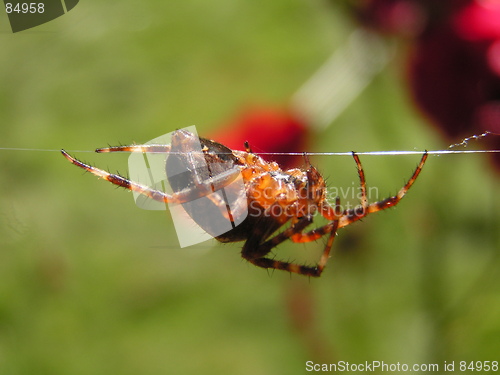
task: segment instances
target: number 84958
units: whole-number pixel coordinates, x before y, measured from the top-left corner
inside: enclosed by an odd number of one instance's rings
[[[14,5],[11,3],[6,3],[6,12],[10,14],[11,13],[44,13],[44,3],[18,3]]]

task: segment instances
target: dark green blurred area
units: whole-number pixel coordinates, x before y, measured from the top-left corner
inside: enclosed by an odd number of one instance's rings
[[[130,195],[71,166],[58,152],[0,151],[0,374],[304,374],[306,361],[360,363],[373,360],[414,364],[488,360],[500,360],[500,283],[498,178],[482,155],[431,156],[413,189],[398,208],[372,216],[339,232],[329,265],[320,280],[260,270],[239,258],[241,244],[223,245],[211,242],[180,250],[169,213],[139,210]],[[283,104],[356,27],[342,11],[318,0],[139,2],[86,0],[57,21],[13,35],[6,24],[0,24],[0,147],[83,150],[121,143],[143,142],[179,128],[196,124],[201,135],[208,135],[248,103]],[[447,146],[416,111],[402,82],[404,58],[396,57],[365,91],[327,130],[314,136],[310,151],[347,151],[443,149]],[[378,187],[381,199],[398,191],[418,163],[418,156],[362,157],[369,185]],[[313,161],[333,185],[351,187],[357,178],[354,162],[349,157],[313,157]],[[303,245],[284,244],[276,251],[277,258],[312,261],[320,256],[324,241]],[[109,170],[126,172],[127,155],[75,153],[77,157]]]

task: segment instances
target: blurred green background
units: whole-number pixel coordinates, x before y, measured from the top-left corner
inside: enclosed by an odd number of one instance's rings
[[[398,208],[374,215],[339,232],[330,263],[320,280],[261,270],[240,259],[241,244],[221,245],[215,241],[180,250],[169,213],[138,210],[129,192],[115,188],[73,167],[57,152],[0,150],[0,374],[304,374],[306,361],[359,363],[373,360],[414,364],[500,359],[500,285],[498,180],[483,155],[431,156],[413,189]],[[0,15],[0,147],[46,149],[91,150],[111,144],[140,143],[181,127],[196,125],[201,136],[208,135],[248,103],[283,104],[356,27],[342,11],[319,0],[230,1],[226,0],[169,2],[85,0],[65,16],[39,27],[16,34],[10,33],[5,14]],[[309,152],[442,149],[448,146],[414,108],[402,79],[404,58],[397,54],[388,66],[330,127],[313,137]],[[413,171],[419,156],[362,157],[369,185],[378,187],[381,199],[396,192]],[[351,157],[312,157],[331,185],[350,187],[358,179]],[[308,244],[284,244],[276,251],[277,259],[318,260],[324,241]],[[74,153],[77,157],[109,170],[127,172],[127,154]]]

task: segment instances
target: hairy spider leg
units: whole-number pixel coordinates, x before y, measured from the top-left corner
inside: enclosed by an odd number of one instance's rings
[[[137,145],[119,146],[115,146],[99,148],[94,151],[98,153],[113,152],[131,152],[154,153],[162,153],[171,154],[171,145],[153,144],[147,145]],[[217,207],[222,205],[227,206],[227,202],[218,195],[213,196],[208,197]],[[203,188],[204,183],[198,177],[194,182],[198,188]],[[212,192],[219,190],[212,186]],[[226,219],[231,220],[230,215],[227,215]],[[188,157],[196,151],[194,151],[186,156]],[[226,184],[222,187],[226,186],[233,181],[231,181]],[[231,174],[236,172],[230,172]]]
[[[171,145],[153,144],[149,144],[145,145],[134,145],[114,146],[103,148],[99,148],[95,150],[98,153],[121,152],[151,153],[171,153]],[[225,210],[221,210],[222,215],[228,220],[233,221],[228,204],[224,200],[219,194],[205,196],[209,199],[218,207],[225,208]],[[195,182],[198,188],[203,188],[203,182],[196,180]],[[218,190],[212,184],[212,193]],[[230,182],[224,185],[225,188]]]
[[[413,174],[403,188],[401,188],[397,195],[375,203],[363,205],[350,210],[346,210],[339,214],[339,202],[337,201],[335,207],[332,207],[325,202],[321,208],[321,215],[327,219],[333,221],[323,226],[314,229],[306,233],[297,233],[292,236],[291,240],[298,243],[309,242],[316,240],[333,231],[333,227],[336,226],[335,221],[338,221],[338,229],[346,226],[356,221],[361,219],[369,214],[395,206],[401,200],[417,178],[427,158],[427,152],[425,152]],[[364,172],[358,156],[354,153],[352,154],[356,162],[361,186],[361,190],[366,195],[366,184]],[[367,197],[365,196],[361,198],[362,202]]]
[[[255,242],[254,238],[257,239],[261,236],[255,236],[247,241],[242,250],[242,256],[251,263],[262,268],[269,268],[283,270],[307,276],[319,277],[323,271],[329,258],[330,251],[332,247],[338,227],[339,223],[337,219],[326,225],[311,231],[321,235],[317,237],[301,233],[313,221],[311,216],[304,216],[296,220],[289,228],[267,241],[255,247]],[[270,259],[265,257],[272,249],[284,241],[290,239],[294,242],[309,242],[321,237],[327,233],[331,233],[328,239],[319,262],[316,266],[312,267],[283,261]],[[340,207],[340,198],[337,196],[335,208]]]
[[[342,216],[339,220],[339,229],[346,226],[365,217],[370,214],[392,207],[396,206],[406,194],[416,180],[422,169],[427,159],[428,155],[427,151],[425,151],[420,161],[409,180],[407,182],[399,191],[396,195],[387,198],[381,201],[376,202],[363,206],[363,200],[366,199],[366,195],[362,199],[362,211],[357,208],[344,211]],[[363,168],[357,155],[353,152],[353,156],[356,162],[361,183],[362,189],[366,193],[366,186],[363,188],[365,181]]]
[[[363,211],[365,211],[368,205],[367,193],[365,176],[364,171],[362,165],[358,156],[355,152],[352,152],[352,155],[356,163],[360,182],[361,198],[361,206]]]
[[[218,175],[214,178],[210,178],[205,181],[195,189],[186,189],[170,194],[157,190],[153,189],[148,186],[137,183],[119,175],[110,173],[106,171],[86,164],[73,157],[63,150],[61,150],[62,155],[73,164],[85,170],[98,177],[117,185],[146,196],[156,201],[167,203],[180,204],[192,201],[196,199],[210,195],[214,191],[222,189],[227,186],[239,176],[239,169],[232,169]]]
[[[134,145],[118,146],[114,146],[103,148],[99,148],[94,151],[98,153],[119,152],[131,152],[154,153],[169,153],[171,149],[171,145],[164,145],[151,144],[147,145]]]
[[[248,251],[242,254],[247,260],[256,265],[263,268],[269,268],[285,270],[299,274],[316,277],[320,276],[328,260],[330,251],[337,231],[340,228],[348,225],[372,213],[392,207],[398,204],[416,180],[422,169],[428,155],[426,150],[413,174],[404,186],[399,190],[398,194],[381,201],[369,204],[366,195],[366,183],[364,171],[359,158],[355,153],[352,154],[357,166],[360,182],[362,195],[361,200],[361,210],[357,208],[345,211],[339,216],[340,200],[337,196],[335,207],[332,207],[325,202],[320,211],[323,217],[333,221],[323,226],[305,233],[301,233],[303,229],[312,222],[311,217],[300,226],[301,218],[298,223],[263,244],[255,251]],[[329,233],[330,234],[324,249],[321,259],[316,267],[311,267],[280,261],[273,260],[264,257],[271,249],[288,238],[297,243],[311,242],[320,238]],[[261,257],[255,258],[250,257],[251,254],[258,254],[264,252]],[[244,251],[247,244],[244,245]]]

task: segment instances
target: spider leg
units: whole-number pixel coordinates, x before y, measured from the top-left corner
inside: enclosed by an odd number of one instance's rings
[[[258,226],[254,227],[257,232],[253,233],[244,244],[241,254],[243,258],[255,265],[264,268],[269,268],[285,270],[296,273],[300,273],[307,274],[307,269],[311,268],[311,274],[312,272],[312,268],[278,260],[273,260],[265,257],[272,249],[289,238],[296,233],[300,232],[307,226],[312,223],[312,217],[308,216],[305,216],[300,218],[291,226],[271,239],[264,242],[265,243],[260,243],[260,238],[265,237],[265,233],[261,233]]]
[[[418,165],[410,178],[404,186],[399,191],[395,196],[389,197],[381,201],[363,205],[363,198],[366,199],[366,188],[365,184],[363,168],[359,159],[355,153],[353,155],[357,165],[362,187],[361,188],[365,195],[362,197],[362,211],[358,208],[347,210],[345,210],[339,220],[339,228],[344,227],[354,222],[359,220],[372,213],[380,211],[397,205],[411,187],[419,175],[427,159],[428,155],[427,151],[425,151]]]
[[[119,146],[115,146],[103,148],[99,148],[95,150],[97,153],[120,152],[131,152],[154,153],[169,153],[171,149],[171,145],[159,145],[151,144],[149,145],[135,145]]]
[[[306,233],[299,232],[294,234],[290,239],[296,243],[302,243],[314,241],[333,231],[337,231],[336,230],[337,223],[343,214],[340,207],[340,197],[336,197],[336,200],[334,208],[325,202],[321,208],[321,212],[322,216],[331,221],[327,224],[321,227],[316,228]]]
[[[312,217],[302,217],[293,225],[279,234],[255,248],[253,247],[250,238],[242,249],[242,256],[254,265],[268,269],[268,268],[284,270],[303,275],[315,277],[319,277],[323,271],[328,260],[331,248],[332,247],[339,224],[338,218],[322,227],[317,228],[307,233],[302,233],[306,226],[312,223]],[[313,267],[277,260],[270,259],[265,257],[272,249],[282,242],[289,238],[294,242],[311,242],[329,233],[330,234],[320,259],[317,265]],[[340,198],[336,199],[336,207],[340,206]]]
[[[242,249],[242,257],[248,260],[259,258],[268,254],[272,249],[302,230],[307,226],[312,223],[312,216],[304,216],[295,220],[295,223],[280,233],[265,242],[261,243],[261,239],[269,236],[269,234],[264,232],[269,227],[265,226],[256,226],[252,234],[245,243]]]
[[[338,220],[335,220],[329,228],[328,231],[330,234],[319,262],[316,266],[308,266],[277,260],[270,259],[263,256],[258,258],[250,258],[243,254],[243,257],[253,264],[259,267],[269,269],[269,268],[283,270],[294,273],[307,276],[318,277],[321,275],[329,258],[329,254],[334,241],[338,226]]]
[[[232,169],[218,175],[214,178],[210,178],[205,181],[194,189],[186,189],[170,194],[157,190],[151,188],[145,185],[137,183],[119,175],[110,173],[106,171],[86,164],[78,160],[67,153],[63,150],[61,150],[62,155],[73,164],[83,169],[100,178],[102,178],[114,184],[136,192],[146,196],[156,201],[168,203],[180,204],[192,201],[195,199],[203,197],[213,193],[214,191],[222,189],[228,185],[239,176],[239,170]]]
[[[358,156],[355,152],[352,152],[352,155],[356,163],[359,177],[360,181],[361,199],[361,206],[363,211],[365,211],[368,205],[368,202],[366,190],[366,183],[364,171],[362,165]]]
[[[98,153],[121,152],[151,153],[162,153],[171,154],[171,144],[147,144],[145,145],[134,145],[114,146],[103,148],[99,148],[95,150]],[[228,204],[220,195],[216,194],[211,194],[206,197],[216,206],[226,209],[221,209],[222,215],[228,220],[233,221]],[[195,179],[196,189],[204,190],[204,181],[200,181],[199,179]],[[212,185],[212,193],[218,190]],[[187,155],[188,157],[191,155]]]

